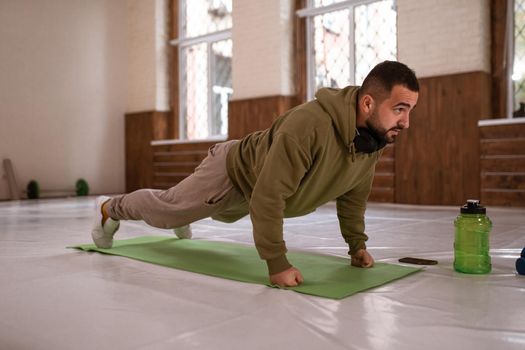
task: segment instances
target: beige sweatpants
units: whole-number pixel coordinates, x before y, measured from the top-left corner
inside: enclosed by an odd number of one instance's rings
[[[239,140],[233,140],[214,145],[208,151],[208,155],[195,170],[193,174],[186,178],[175,186],[167,190],[142,189],[128,194],[113,198],[107,203],[106,208],[110,217],[117,220],[142,220],[154,227],[169,229],[184,226],[201,219],[209,217],[224,222],[233,222],[248,214],[248,204],[243,195],[233,185],[227,173],[226,164],[226,158],[228,151]]]

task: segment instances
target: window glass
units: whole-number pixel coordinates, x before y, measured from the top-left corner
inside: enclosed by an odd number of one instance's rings
[[[183,139],[200,139],[208,137],[208,76],[208,60],[207,43],[202,43],[182,49],[182,80],[184,84],[181,90],[181,95],[183,99],[183,104],[182,115],[186,118],[181,118],[183,135],[181,135]]]
[[[513,116],[525,116],[525,107],[520,105],[525,103],[525,0],[514,0],[514,59],[512,75],[514,94],[514,104],[513,108],[515,112]]]
[[[225,40],[216,42],[212,46],[212,94],[213,98],[212,109],[213,107],[210,126],[210,132],[212,136],[219,135],[226,135],[228,131],[227,129],[228,111],[228,101],[233,92],[232,85],[232,40]]]
[[[393,0],[384,0],[365,5],[356,6],[354,11],[355,21],[355,84],[360,85],[370,70],[377,64],[385,60],[395,60],[397,56],[397,35],[396,20],[397,16],[394,6]]]
[[[321,87],[338,87],[347,85],[350,78],[350,68],[349,61],[350,53],[349,30],[349,10],[340,10],[313,17],[314,29],[314,65],[315,91]]]
[[[311,49],[311,54],[308,58],[309,62],[309,95],[313,96],[320,87],[337,87],[341,88],[351,84],[360,85],[372,67],[385,60],[396,60],[397,52],[397,14],[394,0],[381,0],[383,1],[368,2],[355,5],[351,4],[335,11],[327,9],[326,13],[310,15],[310,34],[308,38]],[[314,7],[327,6],[341,1],[323,0],[314,0]]]
[[[214,138],[226,138],[228,130],[228,101],[232,94],[232,50],[231,29],[232,0],[181,0],[181,9],[182,37],[178,40],[179,54],[179,85],[180,97],[179,122],[180,139],[195,140]]]

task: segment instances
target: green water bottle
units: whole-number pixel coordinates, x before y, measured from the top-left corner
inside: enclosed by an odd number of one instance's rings
[[[491,259],[489,253],[489,235],[492,228],[492,223],[486,214],[486,208],[480,205],[479,200],[467,200],[467,203],[460,208],[460,213],[454,222],[455,228],[454,257],[454,269],[459,272],[471,274],[485,274],[491,272]]]

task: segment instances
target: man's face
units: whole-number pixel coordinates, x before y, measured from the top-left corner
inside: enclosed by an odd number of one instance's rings
[[[375,105],[371,110],[369,117],[365,121],[368,128],[374,132],[388,143],[393,143],[401,130],[409,127],[409,114],[416,104],[418,99],[418,93],[412,91],[401,85],[397,85],[392,88],[390,96],[382,101],[379,105]]]

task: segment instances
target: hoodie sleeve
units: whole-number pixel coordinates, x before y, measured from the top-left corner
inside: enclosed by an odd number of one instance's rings
[[[269,149],[253,190],[249,205],[249,210],[253,228],[254,242],[260,257],[266,260],[270,274],[280,273],[292,266],[287,260],[285,255],[287,251],[283,237],[283,221],[286,199],[295,193],[303,177],[311,165],[311,157],[299,145],[293,137],[284,133],[278,133],[275,137]]]
[[[349,254],[353,254],[360,249],[366,249],[365,243],[369,237],[364,233],[365,227],[364,216],[366,208],[366,203],[371,190],[374,171],[368,173],[366,177],[353,189],[341,196],[337,198],[336,202],[337,214],[339,220],[340,228],[343,237],[349,246]]]

